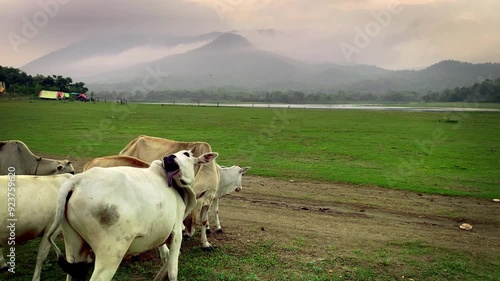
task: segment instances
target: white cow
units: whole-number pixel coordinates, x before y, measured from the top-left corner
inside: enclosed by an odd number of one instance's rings
[[[160,246],[166,243],[168,247],[167,252],[162,255],[168,259],[154,280],[163,280],[167,272],[170,280],[176,280],[178,269],[178,259],[182,238],[182,221],[196,205],[195,195],[192,189],[194,178],[194,164],[208,164],[219,155],[213,151],[194,158],[191,151],[184,150],[159,160],[152,161],[150,168],[118,167],[103,168],[96,167],[75,176],[63,185],[59,194],[55,221],[49,232],[49,239],[57,254],[59,263],[63,270],[77,280],[85,278],[88,265],[90,250],[95,253],[95,266],[90,281],[104,281],[112,279],[124,256],[135,255]],[[62,224],[66,253],[66,259],[53,240],[52,233]]]
[[[8,175],[8,168],[14,168],[17,175],[49,175],[65,173],[69,173],[74,174],[74,169],[70,161],[66,160],[57,160],[39,157],[33,154],[27,146],[23,142],[16,140],[11,140],[7,141],[0,141],[0,175]]]
[[[251,167],[246,167],[242,168],[238,166],[227,167],[223,167],[216,165],[219,170],[220,180],[218,188],[213,203],[215,209],[214,211],[215,215],[216,231],[220,233],[223,232],[220,224],[218,212],[219,210],[219,199],[223,196],[228,194],[234,191],[239,192],[242,188],[242,178],[243,174],[247,172]],[[207,223],[207,230],[210,234],[210,228]]]
[[[219,185],[219,179],[218,170],[216,166],[216,160],[209,164],[195,167],[195,179],[193,189],[196,193],[205,192],[204,197],[200,200],[198,200],[196,208],[188,215],[184,222],[186,228],[184,234],[191,237],[195,234],[196,226],[202,224],[200,239],[201,243],[204,250],[211,250],[213,249],[207,238],[206,231],[208,223],[208,213]],[[144,161],[149,162],[159,159],[174,152],[190,148],[196,148],[195,156],[212,151],[211,146],[205,142],[189,142],[177,141],[149,136],[139,136],[128,144],[119,154],[124,155],[132,156]]]
[[[11,247],[16,246],[24,242],[43,236],[42,240],[39,247],[35,271],[32,280],[40,280],[40,276],[42,265],[50,249],[50,245],[47,239],[48,231],[54,220],[59,189],[64,182],[73,176],[69,174],[60,174],[62,175],[44,176],[12,175],[8,176],[0,176],[0,202],[5,202],[0,209],[0,222],[2,222],[0,229],[0,268],[12,267],[15,264],[7,264],[2,254],[1,247],[6,247],[7,251],[7,261],[10,262]],[[61,231],[57,228],[56,235]],[[13,208],[8,211],[8,207]],[[15,268],[10,270],[15,272]]]

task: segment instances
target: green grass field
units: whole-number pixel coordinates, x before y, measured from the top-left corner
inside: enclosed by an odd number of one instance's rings
[[[498,169],[500,162],[500,113],[432,113],[348,110],[318,110],[167,106],[106,103],[55,102],[51,101],[11,101],[3,100],[0,104],[0,139],[18,139],[24,141],[34,152],[74,157],[93,157],[117,154],[130,141],[141,134],[187,141],[209,141],[214,151],[221,153],[218,162],[224,165],[240,164],[252,167],[252,174],[289,179],[304,179],[380,186],[421,192],[489,198],[500,197],[500,180]]]
[[[36,153],[75,158],[104,156],[117,154],[129,141],[142,134],[187,141],[201,140],[209,142],[214,150],[220,153],[218,162],[224,165],[238,164],[252,167],[250,174],[289,179],[299,179],[374,185],[420,192],[478,197],[490,199],[499,197],[500,131],[499,113],[428,113],[381,111],[329,110],[306,110],[198,107],[147,105],[119,105],[112,103],[72,103],[0,100],[0,139],[18,139],[23,141]],[[231,236],[228,241],[219,241],[216,251],[209,253],[202,252],[197,239],[185,240],[180,258],[179,280],[427,280],[499,280],[500,272],[498,252],[473,252],[436,246],[432,241],[400,239],[385,243],[381,246],[353,247],[346,250],[337,249],[335,243],[312,249],[305,238],[298,236],[290,240],[272,238],[259,230],[249,243],[242,242]],[[155,250],[135,262],[123,262],[113,280],[147,280],[161,267]],[[33,272],[39,240],[35,240],[17,249],[18,270],[16,274],[0,273],[0,279],[7,278],[14,281],[29,280]],[[43,280],[64,280],[64,275],[53,259],[54,254],[52,250],[42,270]]]

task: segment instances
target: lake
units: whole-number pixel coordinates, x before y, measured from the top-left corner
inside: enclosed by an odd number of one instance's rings
[[[231,107],[243,107],[266,108],[280,108],[303,109],[313,109],[350,110],[384,110],[403,111],[426,112],[500,112],[500,109],[493,109],[474,107],[429,107],[407,106],[393,106],[385,104],[287,104],[265,103],[155,103],[152,102],[143,104],[159,104],[172,105],[195,106],[208,106]]]

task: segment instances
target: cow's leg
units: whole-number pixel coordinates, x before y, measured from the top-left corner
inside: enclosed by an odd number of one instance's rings
[[[208,217],[209,205],[206,205],[202,207],[200,214],[201,222],[202,222],[201,233],[201,240],[202,248],[206,251],[210,251],[214,249],[208,241],[206,233],[206,229],[208,222]]]
[[[219,215],[219,198],[215,198],[213,202],[215,216],[216,230],[218,233],[222,233],[223,231],[220,224]]]
[[[164,280],[168,272],[169,281],[176,281],[178,273],[178,259],[180,254],[180,250],[182,242],[182,225],[176,225],[173,230],[167,242],[169,251],[168,258],[168,262],[164,263],[162,267],[156,276],[154,281],[159,281]]]
[[[130,246],[133,240],[134,239],[124,240],[125,239],[120,240],[121,237],[113,236],[109,236],[104,239],[99,240],[97,245],[94,247],[95,259],[95,266],[90,281],[108,281],[112,280],[122,260]]]
[[[8,269],[8,265],[7,265],[3,255],[3,251],[1,247],[0,248],[0,271],[3,271]]]
[[[65,245],[65,250],[66,258],[63,257],[58,260],[60,266],[68,275],[66,281],[82,281],[86,280],[91,261],[90,256],[90,247],[86,242],[72,227],[68,225],[66,221],[63,221],[62,225],[64,241]]]
[[[117,270],[126,252],[126,250],[120,251],[124,254],[109,255],[111,254],[103,252],[96,253],[95,263],[95,267],[92,275],[90,281],[110,281],[113,277]]]
[[[166,263],[168,259],[169,254],[169,250],[165,243],[159,247],[158,248],[159,253],[160,257],[164,264],[165,263]]]
[[[43,264],[44,260],[45,261],[50,250],[51,245],[50,244],[47,236],[48,232],[48,229],[46,229],[39,246],[36,264],[34,274],[32,280],[32,281],[36,281],[40,280],[41,272]],[[54,238],[58,236],[61,231],[60,227],[59,229],[58,229],[54,232],[53,236]]]
[[[207,235],[211,234],[210,224],[209,219],[208,219],[207,219],[206,228],[206,230],[205,230]],[[207,217],[208,218],[209,218],[210,208],[207,212]]]

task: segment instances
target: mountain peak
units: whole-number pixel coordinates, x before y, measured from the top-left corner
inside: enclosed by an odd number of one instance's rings
[[[429,70],[443,70],[452,69],[458,67],[466,67],[473,66],[473,64],[467,62],[463,62],[455,60],[443,60],[430,66],[425,69]]]
[[[253,45],[244,37],[237,34],[231,33],[224,33],[213,40],[213,41],[202,47],[205,50],[211,50],[218,51],[222,50],[226,51],[229,49],[248,49],[253,48]]]

